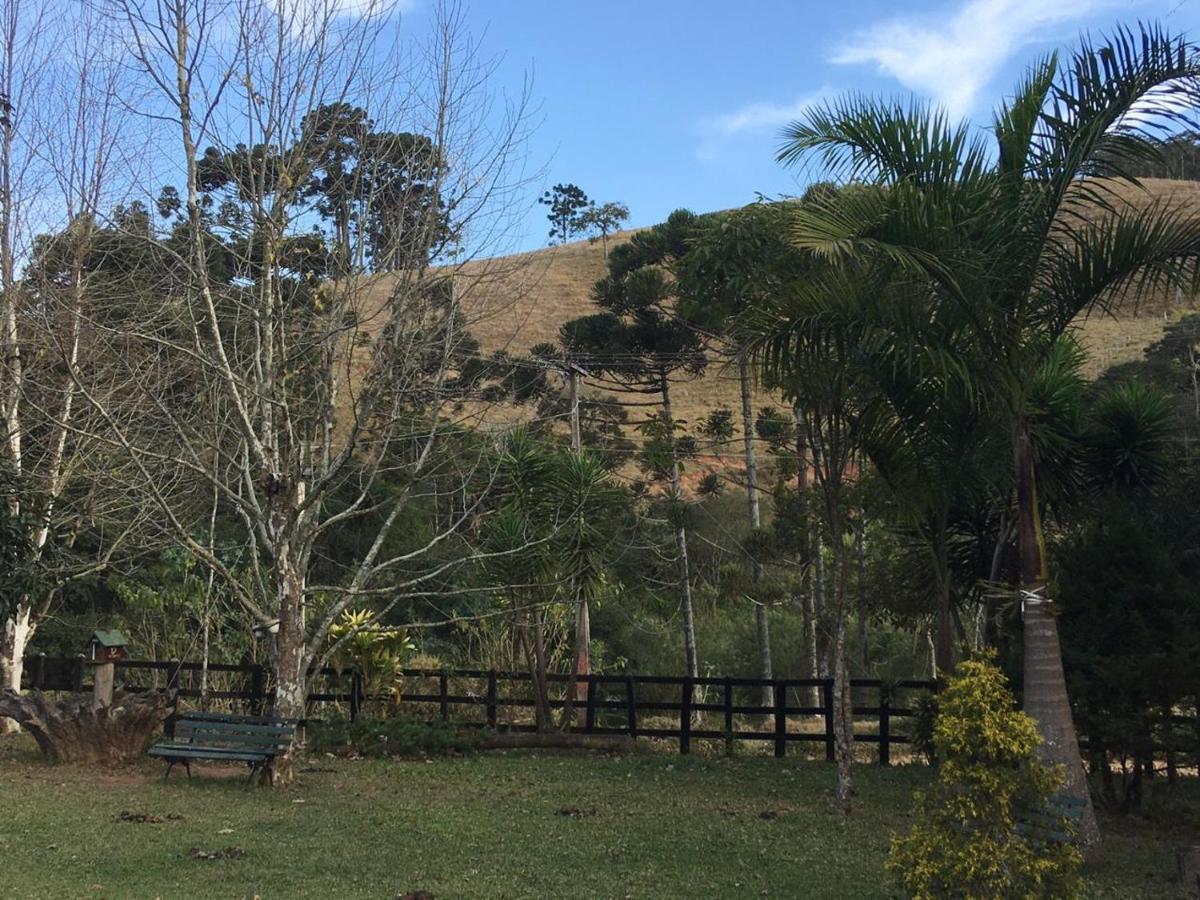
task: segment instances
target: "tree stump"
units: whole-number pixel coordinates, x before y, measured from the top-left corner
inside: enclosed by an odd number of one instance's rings
[[[96,705],[91,694],[73,694],[63,699],[54,699],[44,693],[32,692],[22,695],[7,688],[0,696],[0,717],[11,717],[33,736],[45,758],[52,762],[97,763],[107,764],[124,763],[142,756],[152,735],[175,710],[176,690],[157,690],[134,693],[116,692],[110,706]]]

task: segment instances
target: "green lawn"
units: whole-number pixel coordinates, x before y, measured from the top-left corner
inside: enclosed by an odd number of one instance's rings
[[[310,757],[293,789],[243,791],[241,778],[203,777],[160,783],[161,767],[148,764],[110,775],[42,764],[26,737],[0,740],[0,894],[24,898],[111,897],[390,897],[422,889],[441,899],[459,897],[881,897],[889,894],[882,867],[890,835],[905,826],[911,792],[928,778],[923,766],[888,769],[865,765],[857,770],[858,809],[848,821],[827,811],[833,768],[820,761],[683,757],[649,753],[626,757],[509,753],[430,761],[347,761]],[[1200,842],[1200,794],[1194,781],[1157,794],[1157,817],[1108,825],[1107,858],[1090,882],[1097,897],[1177,897],[1181,892],[1171,878],[1175,842]],[[231,846],[246,851],[240,859],[193,859],[190,850],[214,851]],[[117,821],[122,811],[163,817],[159,825]]]

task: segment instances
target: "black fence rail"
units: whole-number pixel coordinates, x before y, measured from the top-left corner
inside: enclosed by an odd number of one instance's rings
[[[583,679],[570,673],[551,673],[546,676],[553,692],[547,703],[551,710],[574,710],[572,733],[614,735],[677,741],[679,752],[689,754],[694,741],[721,741],[730,752],[738,740],[771,744],[776,758],[786,756],[788,744],[820,744],[827,759],[834,759],[833,679],[764,679],[724,676],[591,675]],[[532,713],[536,706],[531,673],[488,670],[403,669],[403,689],[397,694],[371,694],[360,672],[326,668],[309,673],[313,688],[308,695],[309,713],[327,704],[339,705],[355,720],[369,704],[399,704],[415,713],[464,727],[483,727],[503,731],[535,731]],[[268,669],[259,665],[197,662],[124,660],[117,663],[118,681],[127,692],[172,687],[181,698],[240,704],[250,712],[261,712],[272,703]],[[915,715],[909,703],[916,692],[935,690],[932,680],[851,679],[855,742],[876,745],[879,764],[890,765],[893,746],[911,743],[910,729],[897,730],[894,725]],[[89,667],[84,658],[54,658],[38,655],[26,659],[27,687],[40,691],[78,691],[90,688],[85,682]],[[764,689],[770,687],[773,703],[762,705]],[[203,691],[197,682],[206,669],[208,688]]]

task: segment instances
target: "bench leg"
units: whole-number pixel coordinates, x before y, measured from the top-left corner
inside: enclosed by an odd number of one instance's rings
[[[167,760],[167,766],[166,771],[164,775],[164,782],[168,781],[172,768],[175,763],[171,760]]]
[[[245,790],[249,791],[253,787],[255,778],[258,773],[260,766],[256,763],[251,763],[249,777],[248,777]]]
[[[187,776],[189,782],[191,781],[190,760],[185,759],[184,763]]]

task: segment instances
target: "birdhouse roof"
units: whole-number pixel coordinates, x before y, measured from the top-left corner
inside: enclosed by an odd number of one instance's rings
[[[114,629],[110,630],[94,630],[91,640],[103,647],[120,647],[127,646],[128,642],[124,635],[119,630]]]

